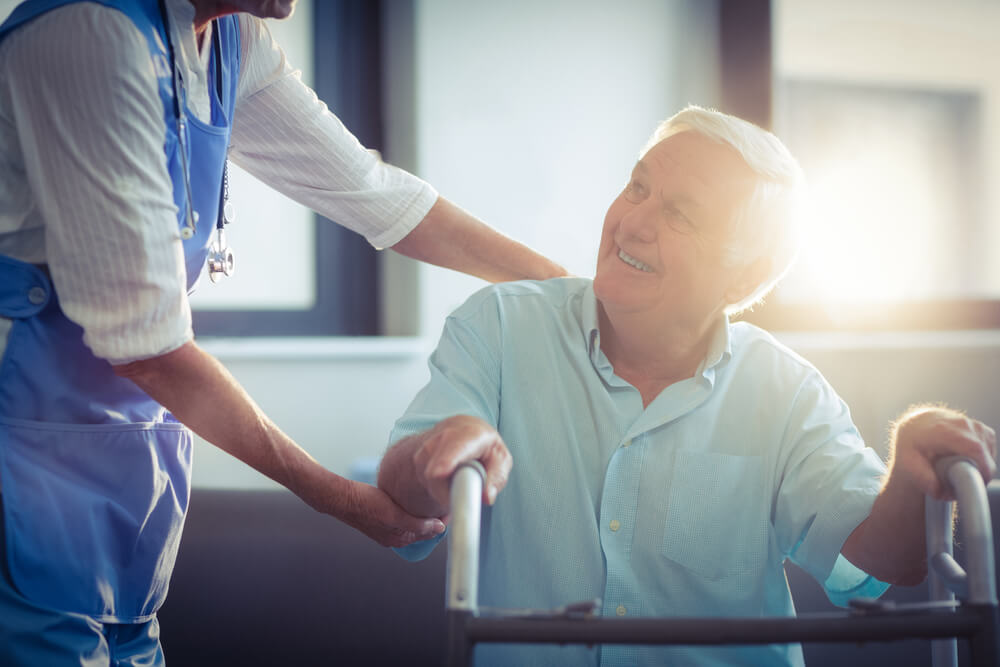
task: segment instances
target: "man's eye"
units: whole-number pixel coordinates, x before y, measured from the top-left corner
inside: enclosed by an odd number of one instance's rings
[[[676,208],[671,206],[666,206],[663,210],[664,215],[671,220],[675,220],[683,222],[687,222],[687,218]]]
[[[664,219],[671,227],[678,230],[689,230],[693,228],[691,221],[679,210],[675,207],[671,206],[667,206],[663,208]]]
[[[645,198],[647,193],[645,188],[642,184],[635,180],[631,180],[625,188],[626,197],[630,202],[637,203]]]

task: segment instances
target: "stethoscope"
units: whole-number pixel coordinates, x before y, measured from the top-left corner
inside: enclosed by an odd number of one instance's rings
[[[194,237],[199,214],[193,209],[187,157],[187,123],[185,114],[180,110],[183,90],[183,79],[176,61],[173,45],[169,19],[164,0],[159,0],[159,6],[167,38],[167,46],[172,68],[172,80],[174,96],[173,103],[176,121],[180,156],[186,196],[186,215],[185,224],[180,233],[183,240],[188,240]],[[224,163],[216,226],[216,237],[210,247],[207,263],[210,280],[215,283],[224,276],[232,276],[235,270],[235,255],[226,243],[224,227],[235,220],[235,209],[229,197],[228,158]],[[215,59],[217,93],[219,102],[223,101],[221,58],[221,45],[218,26],[213,26],[213,48]]]

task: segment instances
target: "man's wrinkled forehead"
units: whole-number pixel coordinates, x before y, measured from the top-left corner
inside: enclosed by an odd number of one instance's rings
[[[728,199],[748,196],[756,180],[756,176],[737,151],[730,146],[713,140],[693,131],[682,131],[665,138],[650,148],[640,159],[637,168],[645,174],[665,177],[675,184],[683,183],[688,190],[684,195],[696,201],[721,197]]]

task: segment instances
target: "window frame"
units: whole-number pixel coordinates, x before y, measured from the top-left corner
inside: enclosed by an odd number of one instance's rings
[[[1000,299],[940,299],[880,304],[822,305],[786,304],[767,297],[764,302],[734,318],[774,331],[947,331],[1000,329]],[[773,88],[772,0],[719,0],[719,21],[721,110],[743,118],[769,130],[773,127]]]
[[[364,238],[317,214],[314,229],[316,303],[309,309],[216,310],[200,309],[192,312],[194,330],[197,337],[298,336],[371,336],[380,334],[380,275],[377,252]],[[314,88],[317,94],[360,141],[367,148],[382,150],[383,132],[382,88],[383,84],[381,3],[362,0],[324,0],[314,4]]]

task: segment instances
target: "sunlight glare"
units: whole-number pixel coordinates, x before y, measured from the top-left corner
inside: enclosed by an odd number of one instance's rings
[[[902,301],[921,297],[935,290],[933,269],[941,250],[933,232],[947,209],[938,183],[933,182],[932,170],[925,167],[927,147],[917,148],[914,142],[894,141],[892,132],[873,145],[869,136],[830,142],[825,160],[809,170],[807,217],[804,221],[803,243],[792,284],[785,286],[783,296],[792,300],[826,303],[866,303]]]

